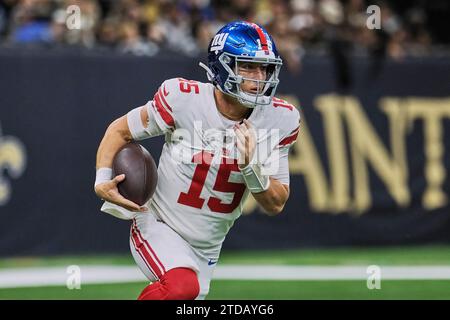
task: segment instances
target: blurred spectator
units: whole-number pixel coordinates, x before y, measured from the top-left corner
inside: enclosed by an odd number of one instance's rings
[[[175,3],[167,2],[169,3],[164,3],[161,9],[161,14],[155,24],[154,29],[157,31],[149,33],[150,39],[174,51],[182,53],[189,56],[196,56],[199,52],[198,46],[191,32],[189,17],[179,9]]]
[[[119,45],[119,50],[123,53],[131,53],[140,56],[144,55],[149,56],[155,55],[159,50],[157,45],[152,42],[148,42],[144,41],[140,35],[137,23],[129,21],[122,24],[121,29],[121,35]]]
[[[6,29],[6,13],[4,7],[0,5],[0,35],[1,37],[4,33]]]
[[[272,19],[267,27],[273,38],[277,46],[279,53],[283,56],[285,63],[291,71],[298,72],[300,67],[300,62],[302,51],[302,43],[298,33],[292,31],[290,24],[292,17],[292,8],[288,2],[281,0],[272,1],[271,5]]]
[[[79,6],[81,14],[80,28],[78,31],[77,29],[67,30],[65,40],[68,44],[85,46],[86,47],[93,47],[96,43],[96,38],[95,31],[99,23],[100,17],[100,9],[98,4],[96,1],[88,0],[65,0],[59,10],[66,11],[66,8],[71,5],[75,5]]]
[[[10,41],[16,43],[40,43],[51,42],[53,39],[51,29],[51,22],[52,4],[50,0],[23,0],[18,2],[11,12],[10,23],[9,27],[10,33]]]
[[[113,17],[108,17],[108,18],[104,20],[101,24],[98,29],[97,38],[98,43],[103,46],[114,48],[119,41],[120,40],[120,36],[118,32],[117,31],[117,27],[120,23],[119,20]]]
[[[154,55],[162,48],[189,56],[197,56],[205,51],[212,37],[222,25],[234,20],[244,20],[253,21],[267,27],[272,34],[288,68],[294,71],[300,70],[302,58],[305,52],[312,51],[322,53],[328,48],[335,59],[345,64],[345,57],[353,53],[370,55],[377,62],[387,57],[400,60],[407,56],[429,54],[434,47],[442,48],[450,44],[449,27],[450,1],[438,0],[430,2],[420,0],[402,1],[334,0],[130,0],[1,0],[0,5],[0,43],[11,43],[19,45],[25,43],[44,44],[48,46],[75,45],[90,48],[99,46],[138,55]],[[366,25],[368,5],[377,4],[381,10],[381,29],[369,30]],[[67,29],[67,8],[71,5],[79,6],[81,13],[80,29],[72,30]]]

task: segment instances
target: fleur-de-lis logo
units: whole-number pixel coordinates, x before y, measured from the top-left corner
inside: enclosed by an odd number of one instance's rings
[[[12,190],[9,178],[18,179],[23,173],[26,166],[26,156],[25,147],[19,139],[11,136],[2,136],[2,129],[0,124],[0,206],[6,205],[11,197]]]

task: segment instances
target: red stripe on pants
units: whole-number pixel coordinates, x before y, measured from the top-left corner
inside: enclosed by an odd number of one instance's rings
[[[132,236],[133,242],[137,251],[143,259],[151,271],[159,278],[166,272],[164,267],[157,257],[154,253],[147,241],[142,237],[139,231],[136,227],[132,229]]]

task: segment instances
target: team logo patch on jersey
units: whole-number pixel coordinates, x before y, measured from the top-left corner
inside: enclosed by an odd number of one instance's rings
[[[229,33],[221,33],[214,36],[211,46],[210,51],[215,51],[216,54],[221,50],[224,48],[227,37],[228,39]]]

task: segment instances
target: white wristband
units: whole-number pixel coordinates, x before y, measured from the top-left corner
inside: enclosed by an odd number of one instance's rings
[[[244,180],[246,185],[252,193],[259,193],[265,191],[269,188],[270,182],[269,176],[261,174],[261,166],[257,164],[250,164],[240,170],[243,175]]]
[[[111,168],[103,167],[96,170],[96,178],[94,186],[96,186],[99,184],[110,181],[112,178],[112,170]]]

